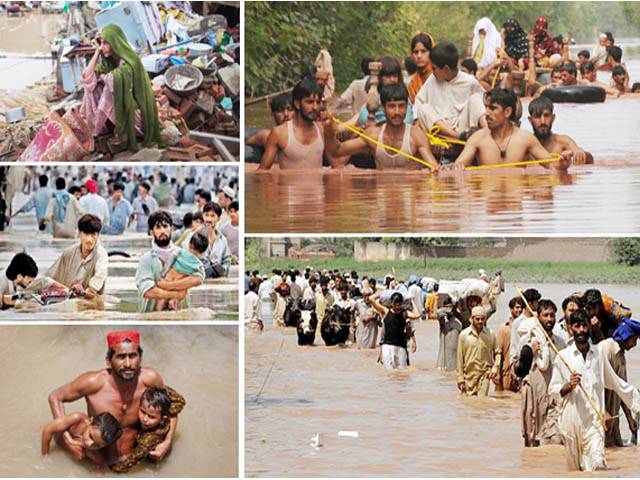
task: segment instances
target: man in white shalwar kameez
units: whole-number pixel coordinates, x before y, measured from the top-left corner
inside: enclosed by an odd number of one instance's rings
[[[433,73],[422,86],[415,99],[414,110],[422,126],[430,130],[436,124],[442,135],[457,138],[463,133],[468,132],[471,128],[486,127],[484,97],[484,90],[476,78],[459,70],[458,65],[459,56],[456,48],[452,43],[444,41],[434,47],[430,56],[433,66]]]
[[[618,377],[601,349],[590,341],[591,325],[590,319],[584,310],[577,310],[568,320],[573,333],[574,342],[560,352],[554,361],[553,371],[549,391],[551,395],[558,394],[562,397],[561,412],[559,422],[559,427],[566,453],[568,465],[571,470],[595,471],[606,468],[605,451],[605,431],[600,417],[605,411],[605,388],[614,391],[635,415],[640,411],[640,394],[637,389]],[[578,384],[582,385],[597,409],[597,414]],[[574,373],[571,373],[560,357],[564,358]]]

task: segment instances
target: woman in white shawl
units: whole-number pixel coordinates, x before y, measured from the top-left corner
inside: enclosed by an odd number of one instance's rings
[[[497,60],[497,49],[501,48],[501,37],[500,33],[492,22],[488,17],[483,17],[475,23],[474,34],[472,42],[472,57],[476,62],[480,69],[486,68]]]

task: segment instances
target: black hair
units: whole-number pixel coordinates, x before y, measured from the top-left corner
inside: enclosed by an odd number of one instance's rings
[[[294,86],[292,94],[292,100],[294,103],[294,109],[296,101],[301,101],[305,98],[309,97],[316,96],[321,100],[323,96],[323,88],[319,86],[315,80],[310,78],[304,78]]]
[[[536,117],[542,115],[546,110],[553,114],[554,108],[553,102],[547,97],[545,96],[540,96],[529,103],[528,110],[530,115]]]
[[[553,36],[553,41],[557,43],[562,44],[564,43],[564,40],[562,35],[558,35],[554,37]]]
[[[562,70],[574,76],[578,75],[577,74],[577,69],[574,63],[572,62],[567,62],[563,65]]]
[[[62,177],[58,177],[56,180],[56,189],[59,190],[64,190],[66,187],[66,182],[64,178]]]
[[[580,57],[580,56],[586,58],[587,60],[590,59],[590,52],[587,50],[580,50],[577,55]]]
[[[398,77],[398,83],[403,83],[402,69],[400,63],[396,58],[389,56],[385,56],[380,59],[382,66],[380,70],[379,77],[390,76],[394,76],[394,75]]]
[[[592,72],[595,71],[595,66],[593,62],[592,61],[588,61],[581,64],[580,68],[580,72],[584,77],[584,75]]]
[[[459,59],[459,55],[457,49],[453,43],[446,41],[444,41],[434,46],[431,52],[430,57],[432,64],[439,68],[443,68],[448,65],[450,69],[455,70],[457,67]]]
[[[589,316],[584,309],[578,309],[571,314],[567,320],[569,325],[574,325],[578,323],[584,323],[590,325],[590,320]]]
[[[147,182],[144,182],[140,183],[139,187],[141,187],[145,188],[147,192],[149,192],[151,188],[149,183]]]
[[[514,308],[516,305],[520,305],[523,309],[525,308],[525,304],[523,300],[518,296],[519,297],[514,297],[510,300],[508,305],[510,309]]]
[[[271,112],[276,113],[283,112],[287,106],[292,104],[292,97],[290,92],[286,93],[282,93],[273,97],[269,103]]]
[[[613,45],[615,46],[610,46],[606,48],[606,50],[608,54],[615,62],[620,63],[622,58],[622,50],[620,47]]]
[[[171,400],[165,389],[160,387],[147,387],[143,393],[141,400],[146,400],[150,407],[159,409],[162,416],[168,416],[170,412]]]
[[[537,311],[538,315],[543,310],[549,309],[553,309],[554,312],[557,312],[557,307],[553,301],[549,299],[543,299],[538,302]]]
[[[615,40],[612,34],[613,33],[606,31],[608,32],[603,32],[606,36],[608,41],[610,41],[613,45],[615,42]]]
[[[191,226],[193,222],[193,214],[192,212],[188,212],[184,215],[183,220],[183,226],[186,228],[192,227]]]
[[[405,56],[404,64],[405,68],[410,75],[416,74],[417,70],[417,66],[412,57],[411,56],[407,56],[406,58]]]
[[[110,445],[117,441],[121,436],[123,432],[121,425],[117,419],[109,412],[103,412],[93,417],[92,424],[93,426],[97,426],[100,431],[101,436],[106,445]]]
[[[374,61],[374,59],[370,57],[366,57],[361,60],[361,64],[360,65],[362,71],[365,76],[371,75],[370,74],[369,64]]]
[[[338,290],[342,291],[344,290],[348,290],[348,283],[343,280],[339,282]]]
[[[232,210],[239,211],[239,203],[236,199],[229,204],[229,210]]]
[[[635,93],[640,91],[640,82],[634,82],[631,89],[632,93]]]
[[[257,292],[261,282],[259,279],[254,276],[254,278],[251,278],[250,282],[249,283],[249,291]]]
[[[561,64],[557,64],[559,65],[554,66],[551,72],[551,76],[552,75],[555,73],[561,73],[563,70],[563,65]]]
[[[583,303],[581,298],[575,295],[571,295],[571,296],[566,297],[561,304],[563,312],[567,307],[569,303],[575,303],[578,307],[579,309],[583,307]]]
[[[409,98],[408,94],[407,89],[403,83],[398,83],[394,84],[383,85],[380,89],[380,101],[383,106],[386,102],[394,101],[401,101],[408,102]]]
[[[199,232],[195,232],[191,237],[189,244],[198,252],[202,254],[207,251],[208,245],[208,238],[203,234]]]
[[[205,200],[206,203],[211,202],[212,197],[210,192],[203,189],[198,189],[200,190],[195,193],[197,194]]]
[[[75,186],[71,186],[68,191],[69,194],[73,195],[76,193],[81,191],[80,187],[73,185]]]
[[[115,353],[115,349],[113,348],[108,348],[106,356],[109,361],[110,361]],[[143,351],[142,346],[138,345],[138,347],[137,351],[140,357],[141,355],[142,357]],[[117,343],[123,343],[130,342],[129,338]]]
[[[219,217],[222,213],[222,209],[221,208],[217,203],[213,202],[210,201],[205,204],[202,210],[203,212],[204,213],[212,211]]]
[[[523,293],[523,295],[527,303],[531,304],[532,302],[536,302],[540,300],[541,299],[541,295],[537,289],[531,288],[530,289],[526,289]]]
[[[196,211],[198,212],[194,212],[192,216],[192,221],[194,221],[198,220],[201,222],[203,222],[204,221],[203,214],[201,211]]]
[[[173,220],[170,214],[163,210],[159,210],[154,212],[149,216],[148,221],[148,230],[152,231],[156,225],[166,224],[173,227]]]
[[[102,223],[100,219],[96,216],[91,214],[84,214],[78,221],[78,230],[83,233],[88,234],[92,234],[101,232],[102,227]]]
[[[453,301],[451,296],[445,293],[442,301],[442,305],[453,305]]]
[[[395,304],[402,303],[403,303],[404,299],[401,293],[397,292],[395,292],[391,295],[390,299],[391,303]]]
[[[585,291],[583,298],[583,303],[585,307],[591,305],[598,305],[603,306],[603,301],[602,296],[600,291],[596,289],[589,289]]]
[[[42,188],[46,187],[48,182],[48,176],[43,174],[39,176],[39,186]]]
[[[17,277],[17,275],[29,276],[35,278],[38,273],[38,268],[36,263],[32,257],[25,253],[17,253],[11,260],[5,271],[5,275],[9,280],[14,281]]]
[[[474,75],[476,74],[478,70],[478,66],[475,60],[471,58],[467,58],[469,59],[466,59],[461,62],[461,66],[464,67],[470,72]]]
[[[498,104],[505,109],[509,106],[512,110],[509,120],[516,120],[516,106],[517,98],[513,91],[508,89],[498,88],[494,88],[488,92],[487,96],[489,100],[490,104]]]
[[[619,65],[614,67],[613,68],[611,72],[612,77],[614,76],[621,75],[625,75],[626,73],[625,68]]]
[[[113,186],[114,191],[118,190],[123,191],[124,191],[125,187],[124,187],[123,183],[119,182],[115,182]]]
[[[321,275],[319,282],[322,285],[328,285],[330,280],[328,279],[330,278],[325,275]]]
[[[530,371],[533,361],[533,352],[532,348],[528,345],[524,345],[521,350],[515,371],[517,377],[524,378]]]
[[[411,51],[413,51],[418,43],[422,43],[425,48],[429,51],[433,50],[433,45],[431,37],[425,33],[422,32],[417,34],[412,38],[411,43]]]
[[[368,281],[369,285],[373,290],[376,285],[376,283],[377,283],[375,278],[369,278]]]

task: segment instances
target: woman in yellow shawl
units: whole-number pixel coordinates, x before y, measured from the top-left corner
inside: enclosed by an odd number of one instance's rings
[[[435,44],[433,37],[429,33],[421,32],[414,36],[411,41],[411,54],[418,71],[413,76],[408,86],[408,91],[411,103],[413,104],[416,96],[423,85],[432,73],[432,64],[430,58],[430,53]]]
[[[95,137],[100,134],[109,120],[115,127],[115,131],[120,143],[132,152],[138,149],[136,134],[143,134],[143,147],[149,147],[160,143],[160,126],[156,102],[148,76],[139,57],[129,44],[125,35],[119,26],[111,24],[104,27],[94,41],[97,49],[88,66],[82,74],[85,90],[81,113],[91,126]]]

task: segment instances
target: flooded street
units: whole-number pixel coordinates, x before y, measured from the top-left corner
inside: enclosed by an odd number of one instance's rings
[[[447,476],[560,477],[587,475],[567,471],[563,447],[554,445],[525,450],[521,434],[519,395],[493,393],[486,399],[463,397],[457,393],[454,373],[445,373],[435,369],[438,340],[437,322],[421,322],[417,330],[418,352],[411,357],[412,366],[405,372],[388,372],[376,363],[377,351],[318,346],[305,348],[297,346],[295,329],[276,330],[267,319],[265,333],[261,335],[246,334],[246,384],[245,439],[247,476],[337,476],[341,477],[410,476],[443,477]],[[638,447],[607,449],[608,470],[599,474],[631,477],[638,476]],[[517,285],[538,288],[545,298],[550,298],[559,305],[568,294],[591,287],[587,285]],[[635,287],[599,285],[600,289],[625,303],[636,312],[640,311],[640,300]],[[498,303],[498,311],[488,322],[494,332],[508,317],[508,302],[515,293],[513,286],[508,284]],[[636,348],[627,354],[629,377],[632,384],[640,387],[640,351]],[[322,447],[316,449],[310,446],[311,438],[318,433],[322,434]],[[337,437],[340,430],[357,431],[359,438]],[[622,419],[622,438],[628,442],[630,432]]]
[[[46,15],[36,12],[30,12],[21,17],[9,17],[5,14],[0,16],[0,37],[2,41],[0,45],[0,90],[22,90],[52,73],[53,67],[53,61],[42,57],[50,55],[50,48],[51,42],[65,24],[65,16],[56,14]]]
[[[609,100],[600,104],[556,104],[553,131],[571,136],[579,146],[593,154],[596,165],[571,167],[568,173],[561,175],[538,166],[521,169],[497,169],[459,173],[443,172],[434,177],[425,170],[419,172],[366,170],[350,167],[340,172],[326,168],[319,171],[281,171],[276,167],[267,173],[256,173],[257,164],[247,164],[245,196],[247,207],[246,231],[253,233],[278,232],[323,232],[348,233],[371,232],[469,232],[531,234],[631,233],[640,231],[640,163],[637,159],[640,118],[636,113],[640,105],[640,94],[627,94],[624,98]],[[637,39],[623,40],[622,46],[632,82],[640,80],[640,51]],[[263,102],[247,109],[247,126],[264,126],[271,124]],[[522,119],[522,128],[531,131],[526,112]],[[606,82],[609,74],[602,74],[601,80]]]
[[[237,327],[227,326],[162,326],[146,327],[139,327],[144,353],[141,366],[157,369],[166,384],[174,388],[186,398],[186,407],[180,415],[171,453],[159,465],[146,462],[126,475],[141,477],[175,477],[187,475],[197,477],[236,477],[238,473],[238,344]],[[87,461],[78,463],[52,443],[50,455],[44,459],[40,453],[40,430],[51,418],[47,397],[50,391],[74,379],[83,372],[105,367],[106,334],[118,328],[101,326],[5,326],[0,327],[3,344],[0,348],[0,361],[4,367],[0,373],[0,395],[1,413],[0,449],[2,453],[0,476],[90,477],[106,476]],[[65,406],[67,412],[87,412],[84,399]]]
[[[206,280],[204,284],[190,290],[190,308],[176,312],[157,312],[138,314],[138,295],[134,279],[140,257],[152,248],[150,238],[146,234],[127,231],[123,235],[113,236],[101,235],[101,241],[107,252],[126,252],[130,258],[119,255],[111,256],[109,260],[109,275],[106,285],[104,310],[87,310],[79,312],[75,300],[67,301],[60,304],[44,307],[32,305],[34,308],[19,310],[7,310],[0,312],[0,320],[115,320],[132,319],[155,320],[219,320],[238,321],[238,266],[232,267],[228,278]],[[24,249],[34,258],[40,268],[40,274],[44,274],[50,265],[54,262],[64,249],[74,244],[78,240],[64,239],[52,239],[51,235],[38,231],[35,214],[18,216],[13,219],[11,225],[0,234],[0,267],[5,268],[13,256]],[[177,210],[182,214],[194,210],[194,204],[184,204]],[[23,205],[25,198],[15,198],[14,205]]]

